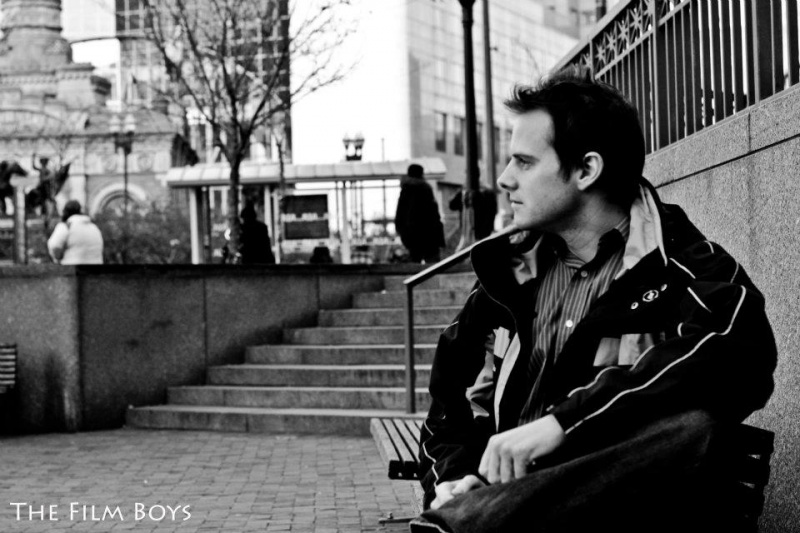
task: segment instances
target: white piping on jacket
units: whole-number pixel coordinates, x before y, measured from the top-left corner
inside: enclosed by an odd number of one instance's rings
[[[710,333],[703,338],[685,355],[669,364],[659,373],[644,384],[638,387],[621,392],[600,409],[592,414],[586,417],[565,431],[565,435],[569,433],[584,422],[600,414],[609,408],[620,398],[624,395],[644,389],[660,378],[665,373],[674,366],[692,356],[707,340],[716,335],[723,336],[729,333],[738,315],[746,295],[746,290],[742,286],[742,294],[731,318],[731,320],[726,330],[721,333],[714,332]]]
[[[692,279],[696,279],[695,275],[687,268],[679,263],[673,258],[670,258],[670,260],[687,273]]]
[[[702,308],[703,307],[706,311],[711,312],[710,310],[699,297],[691,288],[687,287],[687,291],[692,295]]]
[[[434,484],[438,484],[439,476],[435,469],[436,460],[428,453],[424,442],[421,443],[421,448],[426,457],[431,461],[432,465],[431,469],[434,475],[435,479]],[[428,432],[431,436],[433,433],[427,425],[427,421],[423,419],[423,425]]]

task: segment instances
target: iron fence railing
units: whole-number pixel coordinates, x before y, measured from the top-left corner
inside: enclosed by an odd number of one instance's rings
[[[623,0],[601,20],[593,34],[578,45],[560,62],[559,66],[579,63],[589,68],[595,77],[616,86],[637,106],[645,135],[647,152],[654,152],[739,112],[770,96],[798,83],[800,79],[800,37],[798,33],[798,0]]]

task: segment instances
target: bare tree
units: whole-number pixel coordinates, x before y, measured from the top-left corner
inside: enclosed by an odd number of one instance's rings
[[[237,253],[240,235],[239,206],[240,165],[247,156],[254,135],[271,127],[289,114],[292,104],[302,97],[341,79],[349,69],[332,59],[351,31],[340,21],[342,11],[350,5],[350,0],[311,0],[293,1],[290,5],[288,0],[144,0],[146,34],[161,53],[171,85],[162,94],[183,108],[199,112],[211,128],[213,144],[230,165],[230,191],[228,197],[228,217],[232,250]]]

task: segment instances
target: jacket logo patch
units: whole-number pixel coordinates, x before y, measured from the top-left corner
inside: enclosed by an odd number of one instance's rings
[[[642,300],[646,302],[651,302],[658,298],[660,293],[656,290],[650,290],[643,295]]]

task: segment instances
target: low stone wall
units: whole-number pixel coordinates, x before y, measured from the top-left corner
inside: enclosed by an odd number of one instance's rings
[[[349,306],[352,293],[383,289],[383,275],[415,273],[420,267],[409,265],[333,265],[317,266],[279,265],[264,267],[194,265],[178,266],[69,266],[0,267],[0,342],[18,343],[18,385],[6,403],[6,429],[17,432],[78,431],[121,427],[127,406],[165,403],[167,386],[204,383],[207,366],[242,362],[245,346],[280,341],[282,328],[315,325],[318,310]]]
[[[779,352],[775,392],[767,408],[751,417],[750,423],[776,432],[776,449],[772,462],[771,482],[766,493],[766,506],[760,531],[766,533],[792,531],[800,521],[800,472],[797,467],[800,461],[800,361],[795,357],[800,343],[800,178],[800,89],[792,89],[770,99],[747,111],[724,121],[648,158],[645,175],[658,186],[663,200],[681,205],[695,224],[712,240],[720,244],[739,260],[766,297],[768,314],[774,329]]]

